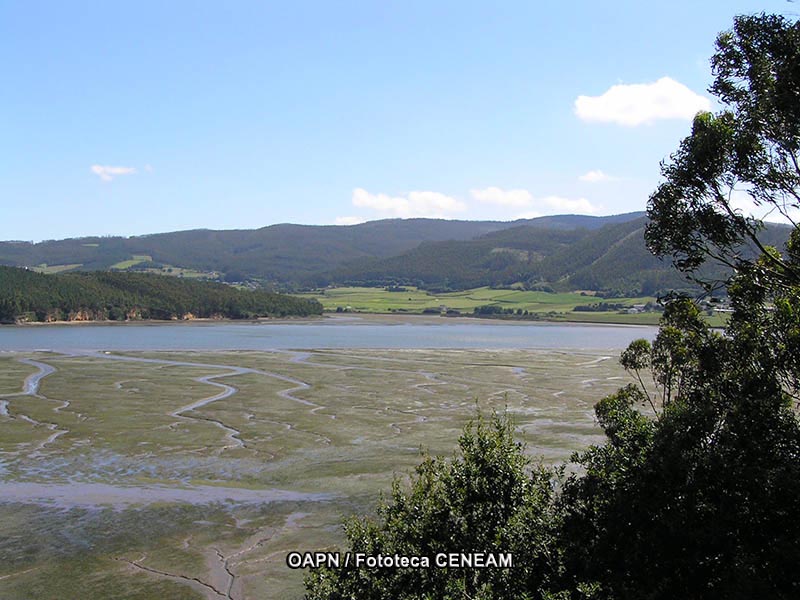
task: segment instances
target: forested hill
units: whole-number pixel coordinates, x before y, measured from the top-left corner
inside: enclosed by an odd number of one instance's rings
[[[374,221],[352,226],[313,226],[282,224],[251,230],[197,230],[129,237],[95,237],[39,242],[0,242],[0,264],[11,266],[58,266],[74,270],[105,270],[118,267],[135,257],[143,257],[138,268],[154,265],[167,265],[207,272],[216,272],[229,281],[256,278],[279,282],[303,283],[312,276],[360,259],[379,259],[400,255],[426,242],[469,240],[494,232],[523,225],[545,230],[592,230],[611,223],[629,220],[642,214],[596,217],[575,215],[551,216],[513,222],[444,220],[438,219],[397,219]]]
[[[241,290],[224,284],[189,280],[152,274],[116,272],[84,272],[55,275],[45,275],[18,268],[0,267],[0,321],[100,320],[214,318],[250,318],[274,316],[305,316],[321,314],[323,308],[317,301],[264,291]]]
[[[434,290],[462,289],[522,283],[530,289],[562,291],[578,289],[604,291],[616,296],[657,295],[671,290],[688,289],[695,287],[666,260],[659,260],[648,251],[644,239],[647,217],[640,217],[603,225],[599,228],[555,229],[524,225],[490,233],[472,240],[425,243],[406,253],[388,258],[357,261],[320,275],[316,281],[318,285],[332,283],[375,286],[386,285],[411,285]],[[789,228],[771,225],[763,233],[763,239],[769,244],[782,249],[788,237]],[[701,274],[708,279],[724,279],[726,274],[720,267],[707,266]],[[744,255],[753,254],[750,248],[741,248]]]
[[[352,226],[277,225],[255,230],[231,231],[196,230],[126,238],[85,238],[37,243],[0,242],[0,263],[50,272],[67,271],[74,273],[95,270],[161,272],[233,282],[248,280],[276,284],[287,289],[341,284],[375,286],[410,285],[431,290],[452,290],[516,284],[547,291],[592,290],[616,296],[658,295],[667,291],[694,287],[666,260],[657,260],[647,249],[643,238],[647,220],[642,212],[604,217],[569,215],[508,222],[483,222],[419,219],[374,221]],[[790,229],[770,224],[763,234],[764,241],[782,250]],[[202,310],[187,301],[175,304],[175,311],[153,303],[156,314],[188,312],[202,317],[219,309]],[[172,289],[167,281],[158,285],[165,294],[180,298],[192,284],[188,280]],[[238,300],[242,315],[271,311],[242,305]],[[702,274],[708,279],[724,279],[725,272],[711,270]],[[94,285],[94,278],[83,279],[56,279],[73,285],[77,280]],[[114,279],[114,286],[121,286],[124,279]],[[742,247],[745,254],[753,251]]]

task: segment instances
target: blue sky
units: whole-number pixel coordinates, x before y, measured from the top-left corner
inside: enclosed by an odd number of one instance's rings
[[[612,214],[643,209],[659,178],[659,162],[675,149],[696,110],[715,106],[706,90],[712,78],[708,64],[717,32],[730,28],[733,15],[766,11],[792,15],[796,6],[785,1],[633,2],[498,2],[378,1],[280,2],[40,2],[5,0],[0,4],[0,56],[4,65],[0,97],[0,239],[42,240],[89,235],[129,235],[197,228],[255,228],[282,222],[329,224],[412,216],[507,220],[522,216],[565,213]]]

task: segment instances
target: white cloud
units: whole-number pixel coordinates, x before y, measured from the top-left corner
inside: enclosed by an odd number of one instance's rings
[[[368,208],[393,217],[409,218],[414,217],[448,218],[454,213],[461,212],[467,208],[464,203],[452,197],[434,191],[413,191],[404,196],[393,197],[386,194],[372,194],[361,188],[355,188],[352,194],[352,205],[361,208]]]
[[[599,170],[591,170],[584,174],[579,176],[578,179],[583,182],[594,183],[613,181],[617,180],[617,178],[609,175],[598,169]]]
[[[503,190],[497,187],[489,187],[482,190],[474,189],[470,191],[471,196],[480,202],[511,207],[526,207],[531,205],[533,201],[533,197],[529,191],[522,189]]]
[[[684,85],[668,77],[663,77],[655,82],[644,84],[622,84],[613,86],[600,96],[578,96],[574,105],[576,115],[582,120],[592,122],[611,122],[626,126],[634,126],[651,123],[656,120],[671,119],[691,120],[698,111],[710,110],[711,106],[709,99],[697,94]]]
[[[556,212],[565,213],[593,214],[599,212],[601,207],[595,206],[585,198],[579,198],[573,199],[554,195],[542,197],[534,197],[528,190],[520,189],[510,190],[494,187],[490,187],[482,190],[470,190],[472,197],[481,202],[488,203],[511,208],[530,209],[516,215],[514,219],[529,219]]]
[[[134,174],[138,171],[133,167],[107,166],[96,165],[92,165],[90,169],[95,174],[99,176],[102,181],[112,181],[113,178],[117,176]]]
[[[585,198],[581,198],[573,199],[552,195],[537,200],[537,202],[557,211],[581,214],[590,214],[597,213],[601,207],[594,206],[590,201]]]
[[[335,218],[335,225],[354,225],[366,222],[365,218],[357,216],[343,216]]]
[[[529,211],[524,213],[519,214],[513,217],[513,220],[526,219],[534,219],[543,216],[541,213],[534,211]]]

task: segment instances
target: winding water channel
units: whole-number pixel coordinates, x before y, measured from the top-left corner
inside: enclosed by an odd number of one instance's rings
[[[580,386],[593,386],[594,370],[638,337],[653,338],[656,328],[644,327],[525,323],[501,323],[430,318],[390,320],[346,317],[283,323],[236,324],[226,323],[87,325],[0,327],[0,354],[36,369],[20,383],[19,391],[0,397],[0,422],[25,421],[41,432],[37,440],[0,455],[0,497],[3,503],[37,505],[42,510],[84,510],[99,515],[107,506],[123,512],[160,504],[228,507],[231,512],[273,503],[307,503],[314,506],[350,501],[346,491],[280,489],[284,483],[237,487],[235,481],[244,476],[249,453],[253,453],[258,436],[233,419],[226,405],[245,382],[234,377],[245,375],[271,379],[270,393],[297,406],[310,420],[302,427],[279,413],[259,417],[263,422],[306,437],[308,448],[297,455],[297,465],[342,448],[331,444],[331,431],[314,424],[327,423],[336,429],[343,420],[381,413],[381,427],[391,427],[386,437],[403,438],[410,428],[429,419],[425,410],[454,406],[440,390],[457,389],[464,394],[485,383],[472,368],[486,363],[471,358],[463,362],[463,370],[442,375],[433,363],[418,360],[415,354],[370,352],[372,360],[363,360],[363,349],[434,349],[427,356],[442,354],[439,350],[534,350],[534,356],[586,355],[586,360],[572,358],[570,377],[578,377]],[[212,426],[221,431],[224,442],[203,454],[160,455],[165,471],[178,476],[161,477],[145,451],[125,456],[66,437],[78,419],[98,417],[76,413],[77,397],[61,397],[56,385],[42,385],[43,380],[63,369],[66,374],[71,358],[199,369],[190,380],[207,386],[160,410],[176,423]],[[303,512],[289,514],[284,525],[255,528],[246,538],[226,548],[190,543],[208,564],[208,572],[198,576],[176,569],[147,553],[113,555],[114,560],[147,577],[170,580],[191,586],[205,598],[243,599],[250,565],[266,560],[259,549],[274,536],[295,536]],[[349,384],[359,385],[362,380],[402,382],[425,400],[417,405],[371,405],[368,394],[342,409],[316,388],[311,401],[304,392],[328,383],[328,377],[310,378],[311,369],[337,370],[341,387],[335,388],[347,398]],[[218,364],[213,353],[139,356],[142,351],[181,351],[255,350],[277,352],[283,359],[266,363],[238,362],[236,353],[225,353],[227,364]],[[526,366],[491,363],[508,371],[490,392],[498,398],[506,393],[527,398]],[[196,484],[194,477],[199,464],[220,470],[219,485]],[[561,419],[557,411],[537,418],[542,427]],[[3,462],[15,464],[14,476],[3,475]],[[280,369],[289,364],[300,365],[290,376]],[[26,577],[30,569],[23,569],[4,578]],[[61,452],[66,440],[72,444],[69,456]],[[562,392],[555,388],[546,393],[557,399]],[[213,404],[226,410],[201,410]],[[119,391],[128,378],[113,384]],[[450,356],[464,356],[472,353],[454,352]],[[384,446],[372,441],[377,452]],[[183,548],[193,537],[190,531]]]

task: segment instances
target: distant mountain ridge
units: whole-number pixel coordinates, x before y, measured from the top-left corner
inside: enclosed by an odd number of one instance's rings
[[[591,230],[641,217],[643,212],[603,217],[572,215],[549,216],[511,222],[489,221],[464,221],[433,219],[387,219],[349,226],[320,226],[281,224],[250,230],[193,230],[128,237],[89,237],[39,242],[0,242],[0,264],[11,266],[66,265],[72,270],[106,270],[137,255],[147,256],[150,262],[224,274],[230,278],[258,278],[271,281],[303,283],[313,281],[317,276],[356,261],[387,258],[408,252],[424,243],[471,240],[495,232],[518,227],[530,227],[542,230]]]
[[[408,285],[439,291],[517,284],[546,291],[593,290],[617,296],[655,295],[673,289],[689,289],[694,287],[666,261],[651,256],[643,239],[648,217],[642,212],[610,216],[557,215],[510,222],[488,221],[456,221],[433,219],[389,219],[348,226],[319,226],[280,224],[252,230],[194,230],[129,237],[91,237],[33,243],[0,241],[0,265],[24,267],[50,273],[66,271],[146,271],[235,282],[258,282],[286,290],[333,285],[395,286]],[[790,229],[771,225],[763,233],[764,242],[782,249]],[[725,272],[712,266],[705,270],[706,275],[723,279]]]
[[[562,291],[570,289],[613,290],[623,295],[651,294],[665,288],[687,287],[686,281],[665,263],[652,256],[646,248],[643,237],[646,217],[641,215],[632,219],[619,219],[595,228],[547,228],[537,224],[524,224],[486,234],[475,239],[424,243],[409,252],[394,257],[358,261],[329,272],[318,283],[344,282],[349,284],[383,285],[395,283],[445,290],[522,283],[531,288]]]
[[[325,274],[316,283],[347,283],[353,285],[374,285],[403,284],[439,290],[462,289],[483,286],[500,286],[521,283],[527,288],[557,291],[584,290],[605,291],[614,296],[658,295],[671,290],[697,290],[698,286],[676,270],[668,259],[658,259],[648,251],[644,238],[647,217],[640,212],[591,229],[584,228],[572,229],[542,228],[541,224],[523,225],[489,233],[471,240],[424,243],[409,252],[393,257],[355,262]],[[761,234],[762,242],[783,249],[791,228],[771,223]],[[728,273],[718,265],[708,264],[698,274],[705,279],[724,279]],[[743,246],[742,253],[753,255],[755,250]]]

